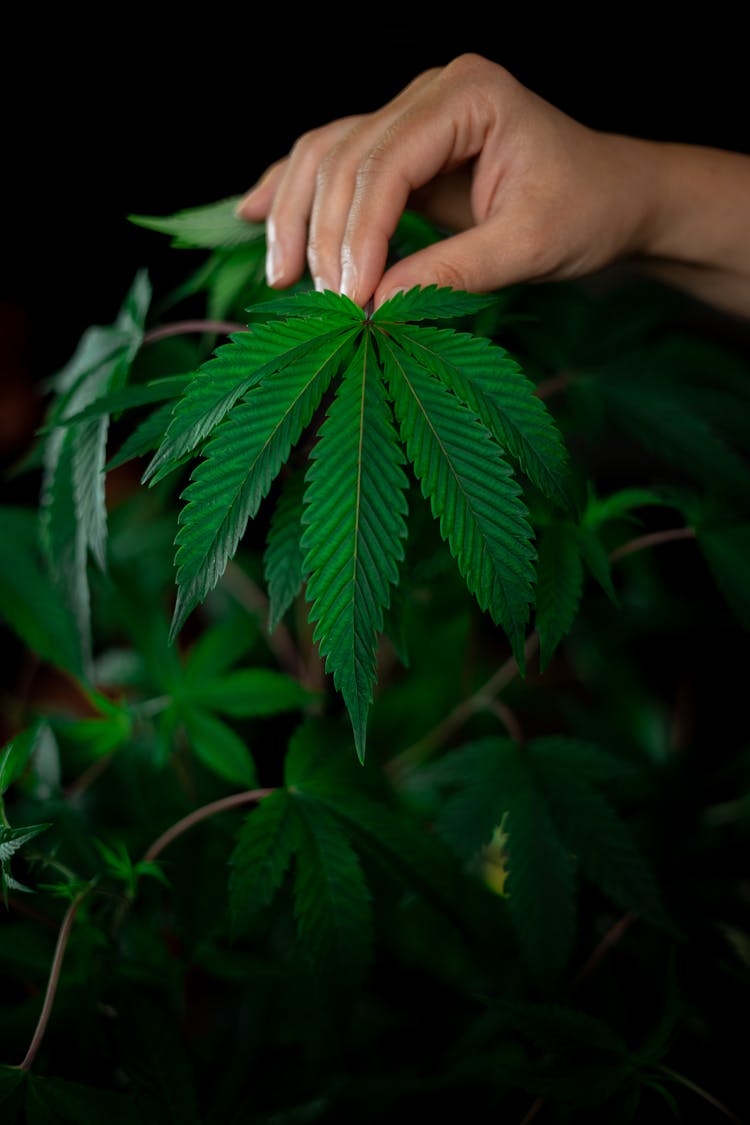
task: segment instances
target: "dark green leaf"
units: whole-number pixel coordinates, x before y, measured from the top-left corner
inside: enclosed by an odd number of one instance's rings
[[[536,387],[523,373],[519,365],[504,349],[484,338],[442,329],[394,329],[393,337],[424,366],[451,388],[461,400],[475,412],[503,448],[542,493],[563,508],[571,509],[568,455],[560,432],[551,414],[536,393]]]
[[[264,573],[269,599],[268,631],[272,632],[301,592],[303,581],[303,552],[301,548],[304,480],[302,473],[294,473],[285,480],[270,523],[264,559]]]
[[[364,761],[367,716],[376,676],[377,643],[383,628],[383,614],[390,601],[390,588],[398,579],[397,564],[404,552],[407,477],[402,468],[403,458],[368,338],[366,336],[342,379],[315,446],[307,477],[301,546],[304,552],[303,571],[307,578],[306,599],[311,603],[310,620],[316,624],[313,638],[347,706],[352,723],[358,757]]]
[[[381,305],[372,316],[372,322],[379,327],[389,326],[393,323],[417,322],[428,320],[441,320],[469,316],[496,303],[497,297],[493,294],[476,294],[434,285],[423,287],[417,286],[405,291],[399,291]]]
[[[28,647],[42,659],[81,676],[83,667],[81,650],[76,622],[68,606],[61,600],[59,591],[44,566],[38,538],[38,514],[32,508],[2,507],[0,513],[3,534],[0,538],[0,616]]]
[[[658,926],[670,926],[653,874],[625,823],[606,799],[562,764],[556,765],[547,758],[539,775],[539,781],[546,794],[553,817],[562,838],[575,857],[582,874],[596,883],[607,896],[624,909],[633,911]]]
[[[580,550],[580,541],[573,525],[553,523],[543,528],[537,543],[538,555],[536,609],[536,626],[540,640],[540,671],[546,669],[557,647],[570,630],[577,615],[583,588],[583,567]]]
[[[402,436],[424,494],[468,586],[480,606],[505,630],[520,668],[524,667],[523,649],[534,580],[532,532],[518,486],[498,446],[478,418],[404,350],[384,341],[382,350],[384,364]]]
[[[251,717],[277,714],[303,707],[310,702],[311,696],[298,682],[280,672],[261,668],[249,668],[229,672],[225,675],[197,682],[192,678],[185,701],[233,717]]]
[[[346,994],[360,985],[369,967],[372,954],[372,913],[370,897],[357,856],[337,820],[324,805],[313,799],[297,796],[295,800],[303,827],[303,838],[297,857],[294,887],[295,911],[300,939],[325,990]]]
[[[340,335],[335,347],[322,347],[275,372],[274,377],[253,388],[216,430],[204,450],[204,459],[193,471],[190,483],[184,492],[177,540],[177,576],[179,592],[170,635],[174,638],[190,612],[218,582],[244,534],[248,521],[253,518],[291,449],[310,420],[346,352],[350,333]]]
[[[230,783],[249,788],[257,786],[257,777],[252,757],[244,741],[225,723],[207,711],[194,706],[181,711],[191,746],[197,757],[213,772]]]
[[[230,893],[230,910],[234,934],[241,933],[246,930],[258,912],[268,906],[281,885],[294,853],[298,847],[301,828],[296,804],[285,790],[277,790],[263,799],[248,815],[238,834],[231,860]]]
[[[28,1125],[101,1125],[105,1122],[109,1125],[137,1125],[139,1117],[129,1095],[70,1082],[57,1078],[40,1077],[30,1073],[28,1080],[25,1103]]]

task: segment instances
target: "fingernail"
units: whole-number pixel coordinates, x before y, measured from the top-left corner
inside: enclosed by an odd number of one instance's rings
[[[340,289],[341,294],[353,299],[356,290],[357,282],[357,274],[355,268],[348,260],[344,265],[342,271]]]
[[[275,229],[270,219],[266,226],[267,249],[265,266],[267,283],[270,287],[282,279],[284,271],[284,266],[282,249],[275,236]]]

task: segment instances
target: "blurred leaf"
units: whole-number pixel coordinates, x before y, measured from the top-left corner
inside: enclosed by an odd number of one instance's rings
[[[181,715],[184,722],[192,750],[203,763],[218,776],[231,783],[252,789],[257,783],[257,777],[252,756],[244,740],[238,736],[232,728],[209,712],[197,707],[182,708]]]
[[[129,220],[139,226],[172,236],[171,245],[176,248],[202,248],[231,247],[265,238],[265,225],[247,222],[235,216],[235,209],[242,196],[233,196],[201,206],[187,208],[166,216],[129,215]]]
[[[276,790],[264,799],[248,814],[238,835],[231,859],[230,894],[230,907],[233,933],[242,933],[256,915],[270,903],[281,884],[292,858],[299,845],[300,826],[297,805],[285,790]]]

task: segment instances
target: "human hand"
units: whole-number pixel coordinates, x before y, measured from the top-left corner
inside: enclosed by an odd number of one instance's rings
[[[656,207],[649,174],[648,142],[590,130],[525,88],[505,68],[472,53],[419,76],[391,101],[376,112],[339,119],[301,136],[288,156],[271,166],[238,206],[238,214],[249,221],[266,221],[268,245],[267,278],[271,286],[283,289],[302,277],[306,261],[317,288],[344,292],[363,307],[372,296],[376,307],[396,290],[430,283],[484,293],[520,281],[571,278],[588,274],[621,257],[640,253],[648,244]],[[438,225],[456,233],[396,263],[384,273],[390,239],[406,207],[418,210]]]

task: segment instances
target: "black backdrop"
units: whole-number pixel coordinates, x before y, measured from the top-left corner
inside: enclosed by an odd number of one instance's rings
[[[521,14],[479,18],[467,4],[442,21],[427,7],[419,17],[368,7],[310,10],[301,16],[281,3],[261,17],[249,6],[211,4],[192,16],[187,9],[107,12],[107,18],[33,12],[4,17],[2,209],[5,217],[0,275],[0,302],[23,317],[27,368],[34,378],[48,374],[66,360],[86,325],[111,321],[137,267],[150,266],[155,283],[178,267],[182,276],[193,263],[179,260],[162,237],[133,227],[125,218],[129,212],[166,213],[242,191],[306,129],[343,114],[377,108],[424,68],[445,63],[462,51],[474,50],[502,63],[531,88],[591,126],[659,138],[712,144],[748,151],[746,46],[739,21],[712,4],[710,20],[658,21],[658,4],[645,14],[600,6],[596,17],[585,17],[566,4],[564,17],[527,4]]]

